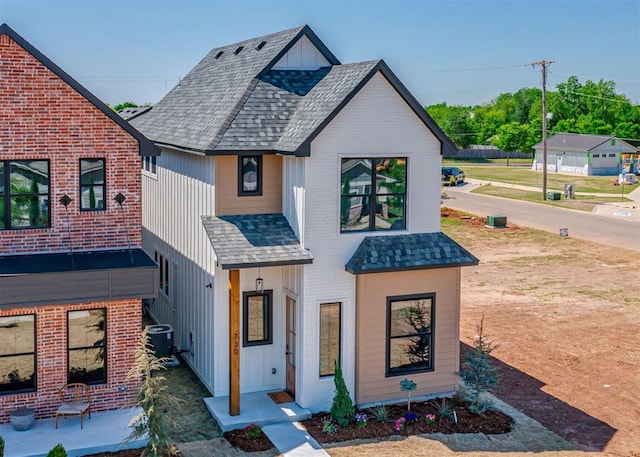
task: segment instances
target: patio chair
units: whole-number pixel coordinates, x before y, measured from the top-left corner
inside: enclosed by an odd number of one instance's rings
[[[91,393],[88,385],[81,383],[70,383],[59,389],[59,393],[62,403],[55,413],[55,428],[58,429],[58,420],[60,416],[64,417],[69,416],[80,416],[80,421],[81,429],[83,429],[83,419],[85,414],[88,414],[89,420],[91,417]]]

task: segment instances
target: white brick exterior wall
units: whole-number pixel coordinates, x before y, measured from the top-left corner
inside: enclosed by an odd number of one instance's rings
[[[342,365],[346,382],[352,394],[354,387],[355,303],[355,277],[345,271],[344,266],[365,236],[378,234],[385,235],[413,232],[439,232],[440,182],[441,168],[440,143],[382,75],[378,74],[371,79],[312,143],[310,158],[305,159],[304,247],[310,249],[314,256],[314,264],[305,266],[303,281],[304,299],[300,302],[303,326],[300,336],[302,340],[302,366],[297,400],[302,406],[317,410],[330,408],[334,390],[333,378],[319,378],[318,339],[319,304],[325,302],[342,301]],[[339,222],[340,204],[340,159],[348,157],[398,157],[408,157],[407,231],[341,234]]]

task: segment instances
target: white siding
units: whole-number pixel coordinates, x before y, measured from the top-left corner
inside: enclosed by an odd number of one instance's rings
[[[289,224],[293,229],[300,242],[304,245],[303,237],[304,233],[303,217],[304,211],[305,193],[304,182],[305,178],[304,169],[304,158],[283,157],[283,169],[282,178],[283,186],[282,207],[283,213]]]
[[[322,54],[305,35],[299,39],[287,53],[274,65],[273,69],[290,69],[294,68],[315,69],[320,67],[329,66],[330,64]]]
[[[213,270],[214,254],[201,222],[200,216],[214,213],[215,192],[214,177],[214,162],[212,158],[181,153],[164,149],[157,161],[157,178],[143,172],[143,246],[152,258],[155,250],[170,261],[170,292],[168,297],[162,293],[150,304],[150,312],[158,322],[171,324],[174,328],[176,345],[186,350],[185,357],[209,389],[213,389],[213,335],[211,330],[214,322],[213,289],[205,286],[213,283]]]
[[[378,74],[357,94],[312,143],[311,156],[305,163],[304,247],[310,249],[314,256],[314,264],[305,266],[303,281],[304,297],[301,312],[304,325],[299,337],[303,350],[301,358],[304,362],[299,378],[301,382],[297,401],[303,406],[316,410],[330,407],[334,386],[332,378],[319,379],[318,356],[318,335],[319,303],[331,301],[342,301],[342,363],[345,379],[350,390],[354,394],[355,300],[355,277],[345,271],[344,266],[364,237],[375,233],[360,233],[340,234],[339,217],[340,159],[344,157],[408,157],[407,232],[439,232],[440,180],[440,143],[392,87],[382,75]],[[376,232],[385,235],[408,233],[402,232]]]

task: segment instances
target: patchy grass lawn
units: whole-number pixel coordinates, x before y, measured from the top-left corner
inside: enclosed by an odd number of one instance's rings
[[[561,200],[544,200],[541,192],[536,192],[497,186],[486,185],[473,190],[472,193],[508,198],[516,200],[525,201],[576,210],[588,212],[592,212],[597,204],[625,201],[630,201],[628,198],[619,196],[603,197],[597,197],[581,195],[576,195],[574,199],[568,200],[564,198],[564,193]]]
[[[465,165],[463,169],[468,178],[481,180],[507,183],[542,188],[542,172],[532,170],[524,167],[480,166]],[[613,185],[612,182],[617,181],[617,176],[582,176],[553,173],[548,173],[547,178],[548,190],[564,191],[564,185],[567,183],[572,183],[576,192],[604,193],[619,194],[622,192],[621,186]],[[638,188],[639,184],[624,186],[624,194],[628,193]]]

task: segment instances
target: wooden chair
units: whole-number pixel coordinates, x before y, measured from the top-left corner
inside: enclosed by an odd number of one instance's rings
[[[80,416],[80,420],[81,430],[83,427],[83,419],[85,414],[88,414],[89,420],[91,417],[91,393],[88,385],[81,383],[70,383],[59,389],[59,393],[62,403],[55,413],[55,428],[58,429],[58,418],[61,416]]]

